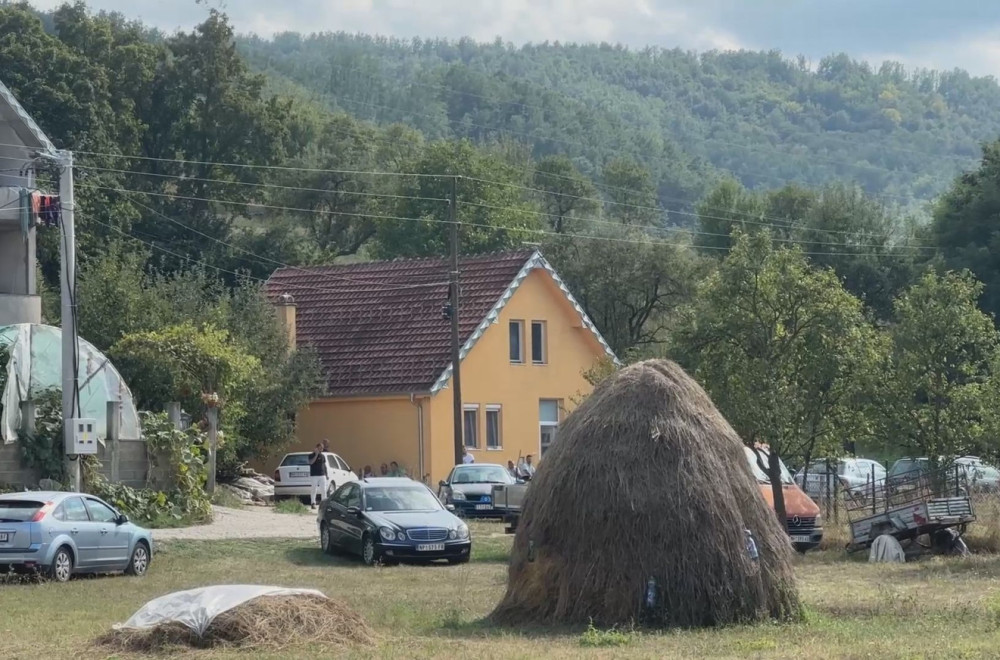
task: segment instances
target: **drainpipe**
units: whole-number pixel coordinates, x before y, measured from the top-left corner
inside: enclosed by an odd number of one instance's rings
[[[417,417],[418,459],[418,475],[422,483],[425,475],[424,439],[422,399],[418,399],[412,392],[410,395],[410,403],[416,407],[417,411]]]

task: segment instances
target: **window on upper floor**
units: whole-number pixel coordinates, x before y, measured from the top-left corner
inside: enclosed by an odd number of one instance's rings
[[[531,326],[531,351],[533,364],[545,364],[547,361],[547,346],[546,346],[547,332],[546,323],[543,321],[532,321]]]
[[[509,358],[511,363],[520,364],[524,363],[524,349],[523,345],[524,333],[524,322],[519,320],[509,322]]]
[[[479,405],[465,405],[463,412],[463,430],[464,444],[467,449],[478,449],[479,445]]]
[[[501,434],[502,430],[501,423],[501,406],[497,405],[487,405],[485,414],[486,428],[486,449],[501,449],[502,445]]]

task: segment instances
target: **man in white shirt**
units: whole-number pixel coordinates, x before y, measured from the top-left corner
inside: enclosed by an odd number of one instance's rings
[[[475,458],[470,454],[468,452],[466,448],[463,448],[463,453],[462,460],[463,464],[471,464],[475,462]]]

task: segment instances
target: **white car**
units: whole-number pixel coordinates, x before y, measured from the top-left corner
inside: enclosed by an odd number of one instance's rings
[[[837,490],[866,486],[871,487],[873,476],[876,485],[881,486],[884,482],[887,472],[884,466],[874,460],[859,458],[843,458],[834,460],[819,459],[811,462],[804,483],[803,478],[805,470],[801,468],[794,477],[795,482],[812,498],[833,497]],[[834,479],[840,482],[835,488]]]
[[[311,452],[293,452],[285,455],[274,473],[274,488],[275,500],[290,497],[297,497],[307,505],[313,491],[309,460]],[[337,454],[326,452],[323,455],[327,465],[327,473],[323,493],[324,499],[345,483],[358,481],[357,477],[348,464]]]

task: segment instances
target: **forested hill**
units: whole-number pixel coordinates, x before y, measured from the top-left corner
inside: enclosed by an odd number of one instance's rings
[[[602,164],[617,155],[632,155],[647,165],[660,187],[661,200],[667,209],[698,199],[714,176],[730,172],[750,188],[777,188],[790,181],[812,186],[850,179],[895,205],[915,207],[946,189],[958,171],[973,168],[983,142],[1000,136],[1000,88],[993,78],[974,78],[965,72],[908,71],[893,62],[876,69],[841,54],[823,59],[817,66],[773,52],[696,53],[650,49],[638,51],[605,45],[532,45],[516,48],[497,42],[402,41],[369,36],[283,34],[272,40],[241,38],[240,48],[255,68],[295,84],[329,105],[366,119],[410,124],[431,137],[465,136],[480,140],[502,137],[531,143],[537,155],[558,152],[572,154],[583,171],[594,176]]]

